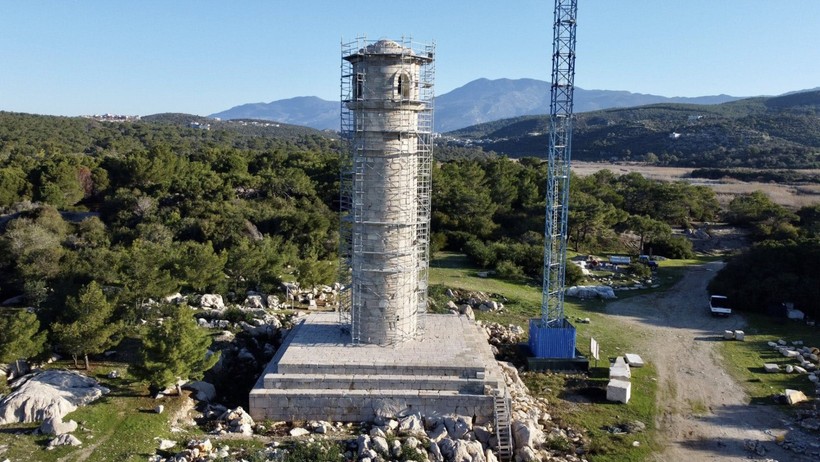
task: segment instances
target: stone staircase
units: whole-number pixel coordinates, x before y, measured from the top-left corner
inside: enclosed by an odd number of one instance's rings
[[[330,328],[331,320],[327,316],[313,315],[294,328],[260,378],[249,396],[250,412],[253,418],[285,421],[302,420],[324,420],[346,422],[369,421],[380,415],[402,412],[418,412],[424,415],[457,415],[478,417],[491,422],[495,411],[494,394],[503,383],[501,372],[482,333],[476,325],[462,317],[447,315],[427,315],[425,337],[392,347],[351,345],[340,329]]]

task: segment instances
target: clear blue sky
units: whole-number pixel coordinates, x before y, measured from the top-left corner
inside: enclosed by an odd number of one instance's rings
[[[420,0],[170,1],[74,1],[0,0],[0,110],[63,115],[100,113],[141,114],[180,112],[206,115],[241,104],[312,95],[335,101],[339,94],[340,41],[363,35],[370,39],[410,36],[416,41],[437,43],[436,94],[448,92],[478,78],[549,78],[551,43],[552,0]],[[737,96],[770,95],[820,86],[820,0],[579,0],[576,86],[587,89],[624,90],[668,96],[697,96],[723,93]]]

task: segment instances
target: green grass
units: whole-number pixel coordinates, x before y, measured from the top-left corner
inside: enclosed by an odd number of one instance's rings
[[[745,330],[745,342],[727,341],[720,344],[720,352],[724,358],[728,370],[736,380],[743,385],[753,402],[770,404],[774,402],[770,399],[771,394],[782,393],[785,388],[801,390],[809,397],[814,396],[814,385],[803,375],[795,373],[789,374],[783,372],[770,374],[763,371],[763,363],[775,363],[783,367],[788,364],[799,365],[796,359],[784,357],[766,343],[782,339],[788,342],[802,340],[806,346],[820,346],[820,328],[807,326],[803,323],[783,320],[774,321],[773,318],[760,315],[747,314],[748,325]]]
[[[534,395],[546,397],[550,403],[554,418],[569,426],[584,429],[591,438],[591,453],[584,457],[593,462],[642,461],[658,446],[654,441],[656,432],[654,426],[657,389],[656,372],[651,365],[641,369],[633,369],[632,398],[627,405],[606,402],[605,397],[609,359],[633,351],[643,334],[640,329],[604,315],[606,302],[599,300],[578,301],[568,298],[565,302],[565,313],[568,319],[590,318],[589,324],[575,322],[577,348],[584,354],[589,354],[589,338],[594,337],[601,345],[601,360],[589,376],[531,373],[524,374],[524,379]],[[526,281],[511,281],[478,277],[477,273],[483,270],[473,267],[464,255],[441,252],[430,266],[431,297],[442,307],[447,299],[444,293],[447,288],[482,292],[506,298],[504,311],[499,313],[476,312],[477,319],[507,324],[514,323],[527,329],[529,318],[540,316],[541,296],[540,282]],[[664,262],[658,275],[662,283],[662,288],[617,293],[619,297],[636,295],[669,287],[682,277],[685,265],[695,263],[670,261]],[[612,435],[602,428],[630,421],[639,420],[647,425],[647,432],[631,435]],[[632,447],[633,441],[640,441],[640,446]]]
[[[181,433],[172,433],[169,420],[183,405],[186,400],[172,397],[157,400],[150,396],[145,385],[134,381],[127,375],[127,364],[116,362],[94,362],[90,375],[112,391],[100,399],[63,417],[64,421],[75,420],[80,426],[73,434],[84,444],[78,447],[61,447],[48,451],[46,447],[52,436],[24,434],[36,428],[37,424],[10,424],[0,428],[0,445],[8,445],[8,450],[2,455],[12,460],[112,462],[117,461],[145,461],[159,446],[158,438],[172,439],[178,442],[176,449],[201,433],[194,426]],[[124,376],[114,379],[105,377],[111,369],[116,369]],[[72,369],[67,362],[52,364],[54,368]],[[159,404],[165,405],[165,411],[161,414],[154,413],[154,408]]]
[[[540,315],[541,295],[540,285],[536,285],[530,281],[508,281],[489,277],[485,279],[476,275],[483,270],[472,266],[465,256],[461,254],[442,252],[432,261],[429,273],[432,297],[441,308],[447,299],[435,295],[444,293],[444,288],[452,288],[466,291],[481,292],[500,295],[506,298],[504,313],[475,313],[478,319],[506,324],[513,323],[526,327],[528,323],[528,319]]]
[[[534,395],[545,398],[549,401],[552,419],[562,427],[583,428],[589,441],[588,452],[584,457],[592,462],[644,461],[652,451],[660,449],[654,439],[656,430],[654,426],[655,400],[657,389],[656,372],[651,364],[646,367],[632,370],[632,397],[627,405],[605,401],[608,369],[604,367],[593,368],[589,376],[542,373],[524,373],[523,379]],[[605,428],[622,425],[636,419],[646,424],[646,431],[632,434],[612,434]],[[636,448],[632,445],[635,440],[641,444]]]
[[[127,378],[109,379],[105,375],[114,368],[124,373],[126,365],[121,363],[93,363],[92,375],[112,391],[100,399],[65,416],[63,421],[76,420],[80,426],[73,434],[84,443],[78,447],[60,447],[51,451],[44,449],[52,436],[40,436],[15,434],[19,432],[27,432],[36,428],[36,424],[13,424],[5,426],[0,431],[0,445],[8,445],[8,450],[2,455],[12,460],[53,461],[86,461],[90,462],[117,461],[143,461],[158,448],[158,438],[174,439],[182,444],[186,442],[183,438],[193,438],[193,433],[171,434],[169,419],[180,407],[184,400],[173,398],[156,400],[149,396],[146,387]],[[159,404],[163,404],[165,408],[164,414],[157,414],[152,410]],[[57,365],[68,369],[68,363]]]

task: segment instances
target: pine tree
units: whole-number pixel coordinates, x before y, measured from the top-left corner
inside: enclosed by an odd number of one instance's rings
[[[7,363],[13,361],[18,362],[17,367],[19,372],[19,360],[33,357],[43,352],[46,340],[46,331],[39,332],[40,324],[35,314],[24,310],[20,310],[13,314],[0,316],[0,361]]]
[[[72,355],[76,368],[78,356],[84,356],[85,368],[89,368],[88,354],[98,354],[115,344],[121,331],[121,323],[113,322],[112,317],[114,305],[108,302],[101,288],[96,282],[92,281],[81,290],[78,298],[70,297],[66,300],[65,322],[57,322],[52,325],[52,330],[56,343],[63,351]]]
[[[180,306],[171,311],[170,315],[149,329],[143,337],[143,345],[140,363],[131,367],[130,372],[140,379],[149,382],[151,388],[160,390],[177,383],[178,379],[201,379],[205,371],[211,368],[219,359],[219,353],[207,354],[212,341],[208,333],[197,325],[190,309],[184,306]]]

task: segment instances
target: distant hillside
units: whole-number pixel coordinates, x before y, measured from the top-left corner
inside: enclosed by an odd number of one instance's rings
[[[532,79],[500,79],[494,80],[478,79],[436,98],[435,118],[437,131],[444,132],[485,122],[519,116],[545,114],[549,112],[550,82]],[[664,102],[671,103],[716,104],[739,99],[728,95],[708,96],[689,98],[678,97],[674,98],[625,91],[591,90],[576,88],[574,95],[574,108],[577,113],[610,108],[631,107]]]
[[[573,138],[573,158],[580,160],[636,160],[675,166],[778,168],[819,168],[820,162],[820,91],[809,91],[776,97],[751,98],[715,105],[673,104],[657,104],[634,108],[612,109],[577,114]],[[486,151],[493,151],[515,157],[546,155],[548,144],[548,118],[544,116],[525,116],[481,124],[447,133],[450,144],[458,146],[479,146]]]
[[[435,131],[444,132],[485,122],[519,116],[548,113],[549,104],[549,82],[532,79],[478,79],[447,93],[437,96],[435,100]],[[234,119],[260,119],[324,129],[339,130],[339,102],[328,101],[315,97],[299,97],[266,103],[245,104],[208,116],[225,120]],[[666,102],[702,104],[715,104],[735,100],[739,98],[725,95],[690,98],[673,98],[622,91],[588,90],[577,88],[575,92],[575,112],[580,112],[619,107],[627,107]]]
[[[212,130],[226,130],[237,134],[251,136],[266,136],[280,138],[290,138],[308,135],[317,135],[335,137],[335,133],[322,132],[316,129],[306,126],[274,122],[266,120],[244,119],[239,119],[218,121],[211,118],[181,113],[162,113],[142,117],[140,121],[150,123],[167,124]]]
[[[296,125],[300,125],[322,130],[327,129],[338,130],[340,125],[340,103],[336,101],[327,101],[317,97],[310,96],[308,97],[299,97],[265,103],[245,104],[208,116],[214,118],[219,118],[224,120],[239,119],[252,119],[269,120]]]

